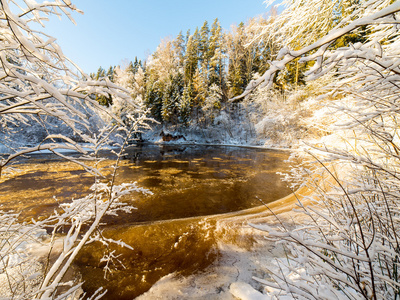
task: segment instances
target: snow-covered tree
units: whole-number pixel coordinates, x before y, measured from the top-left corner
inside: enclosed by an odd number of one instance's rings
[[[211,85],[214,83],[218,85],[222,91],[225,86],[225,81],[226,53],[226,48],[224,44],[222,29],[217,18],[214,22],[212,25],[210,33],[209,45],[208,50],[208,56],[210,60],[209,65],[210,68],[209,73],[209,84]]]
[[[139,65],[136,72],[134,76],[134,81],[131,96],[134,102],[137,106],[137,110],[138,108],[140,113],[140,111],[146,111],[144,99],[145,101],[145,90],[146,86],[145,77],[145,73],[140,65]]]
[[[181,31],[175,39],[174,39],[173,43],[175,55],[175,60],[177,65],[177,69],[180,70],[181,74],[183,72],[184,64],[185,51],[186,45],[184,37]]]
[[[251,43],[253,36],[251,31],[251,27],[247,26],[242,22],[237,26],[232,28],[232,32],[226,36],[228,47],[229,63],[228,70],[229,92],[230,96],[233,97],[241,94],[254,75],[257,66],[256,61],[261,56],[261,52],[256,43]]]
[[[131,65],[129,65],[125,68],[121,67],[122,66],[117,66],[114,70],[114,78],[113,82],[129,91],[131,95],[133,91],[134,81],[134,75],[133,69]]]
[[[275,28],[276,35],[281,35],[287,47],[281,49],[277,60],[270,62],[270,68],[258,79],[251,82],[243,96],[248,94],[258,86],[272,86],[277,73],[299,57],[301,62],[311,62],[312,68],[306,73],[309,81],[329,75],[330,81],[324,88],[331,96],[331,105],[338,119],[337,134],[341,135],[341,143],[310,146],[309,152],[313,160],[319,163],[313,167],[307,166],[296,169],[293,178],[303,178],[302,185],[309,185],[316,195],[306,197],[313,205],[306,206],[300,205],[310,222],[298,226],[294,231],[284,225],[272,228],[266,224],[254,224],[255,227],[269,232],[269,238],[284,243],[290,251],[289,259],[278,260],[269,278],[256,279],[270,287],[271,296],[278,298],[284,296],[300,299],[395,299],[400,295],[400,277],[397,271],[400,254],[399,249],[399,198],[400,183],[398,175],[400,168],[398,161],[400,151],[398,128],[399,121],[400,53],[399,41],[400,15],[400,1],[381,0],[359,1],[352,3],[345,1],[295,1],[287,1],[288,10],[275,18],[276,23],[268,24],[268,28]],[[305,35],[304,30],[311,33],[309,45],[298,49],[289,42],[292,36]],[[346,36],[356,33],[360,29],[368,31],[357,43],[347,42]],[[304,184],[304,177],[311,174],[312,178]],[[342,5],[347,5],[345,10],[337,9]],[[286,27],[284,20],[291,23],[290,27]],[[336,46],[339,39],[342,46]]]
[[[1,0],[0,5],[0,131],[2,138],[1,142],[8,148],[8,153],[2,154],[0,162],[0,173],[11,161],[19,156],[33,151],[47,149],[60,156],[81,164],[97,176],[101,175],[98,167],[97,153],[109,139],[111,133],[118,131],[122,139],[115,164],[111,182],[107,183],[94,182],[93,193],[64,205],[51,216],[44,219],[23,223],[14,212],[0,211],[0,273],[7,277],[7,295],[0,295],[6,299],[76,299],[81,283],[65,282],[64,277],[78,253],[85,244],[100,240],[107,245],[114,243],[121,246],[131,247],[120,242],[103,239],[98,228],[104,215],[116,213],[121,210],[130,212],[130,208],[119,201],[122,196],[133,191],[142,191],[134,184],[123,184],[116,186],[114,182],[119,162],[129,138],[145,124],[145,114],[138,114],[127,124],[105,107],[100,105],[96,100],[97,95],[112,96],[113,100],[139,108],[131,99],[129,91],[115,84],[107,77],[95,81],[82,72],[78,67],[65,57],[53,38],[39,31],[32,29],[31,24],[37,23],[43,26],[49,15],[66,16],[73,22],[71,12],[80,12],[69,0],[37,2],[33,0]],[[14,147],[13,141],[18,138],[17,133],[22,128],[28,128],[33,124],[41,124],[44,133],[43,138],[35,145],[27,147]],[[31,244],[39,241],[46,250],[46,257],[53,257],[52,266],[49,261],[42,266],[37,258],[28,251]],[[108,124],[104,123],[93,132],[91,116],[100,114],[107,114],[112,122]],[[85,161],[92,160],[93,164],[86,163],[64,155],[59,149],[71,149],[85,154]],[[70,132],[55,134],[48,130],[49,122],[55,120]],[[54,253],[54,246],[57,239],[61,239],[63,246],[58,253]],[[76,141],[87,142],[93,151],[89,153]],[[98,298],[105,293],[100,286],[94,297]],[[61,237],[58,236],[62,228],[67,228],[67,234]],[[43,244],[43,236],[49,237],[49,242]],[[108,261],[113,259],[112,254],[104,257]],[[52,232],[49,236],[45,232]]]
[[[205,21],[200,29],[199,34],[198,55],[200,68],[207,70],[208,70],[209,56],[209,39],[210,31],[207,20]]]
[[[204,104],[202,107],[206,123],[211,124],[212,124],[217,115],[220,113],[222,100],[222,91],[220,87],[216,84],[215,83],[210,86],[208,94],[206,98],[205,99]]]
[[[125,68],[117,66],[114,71],[114,82],[115,84],[124,88],[128,91],[131,98],[131,101],[128,102],[121,99],[117,99],[112,102],[111,109],[112,113],[120,118],[125,122],[129,122],[128,119],[136,117],[138,113],[143,112],[144,108],[143,105],[143,101],[141,93],[141,89],[144,87],[139,87],[137,81],[136,83],[135,77],[140,77],[140,75],[136,76],[132,63]],[[144,86],[144,80],[140,83]]]
[[[186,49],[185,58],[184,70],[185,78],[185,82],[189,83],[193,81],[194,76],[198,67],[199,37],[199,33],[197,27],[196,30],[192,36],[191,34],[188,38]]]
[[[175,54],[173,42],[169,39],[164,39],[153,54],[147,65],[147,71],[156,78],[163,83],[166,83],[169,79],[170,75],[172,75],[175,71]]]
[[[111,82],[107,77],[100,80],[93,80],[85,74],[72,62],[66,58],[53,38],[28,26],[33,22],[44,26],[46,14],[65,15],[72,20],[71,11],[79,11],[68,1],[38,3],[34,1],[2,1],[0,8],[1,17],[0,24],[2,46],[0,50],[0,114],[1,132],[6,138],[6,146],[10,155],[3,156],[0,165],[0,170],[19,154],[47,148],[53,151],[59,147],[70,148],[81,150],[69,140],[64,138],[65,144],[51,143],[52,137],[45,137],[45,141],[38,141],[38,144],[28,149],[13,149],[8,141],[13,139],[14,133],[22,126],[33,123],[45,124],[44,118],[48,116],[55,118],[70,129],[82,141],[88,141],[91,127],[88,117],[89,111],[102,111],[107,114],[118,123],[122,124],[121,120],[101,106],[95,99],[97,95],[110,96],[121,101],[131,102],[129,94],[124,90]]]
[[[165,88],[163,97],[162,106],[162,113],[163,121],[169,122],[173,124],[177,124],[179,113],[179,103],[180,105],[183,89],[183,76],[181,73],[177,73],[175,76],[171,76]]]
[[[186,126],[188,126],[191,120],[190,115],[191,117],[192,105],[193,98],[192,96],[193,90],[192,85],[190,82],[188,85],[184,87],[179,105],[180,116],[179,117],[180,122]]]

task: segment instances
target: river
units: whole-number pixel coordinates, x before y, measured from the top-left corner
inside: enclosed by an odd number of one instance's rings
[[[139,186],[149,189],[153,194],[149,195],[139,194],[131,195],[123,200],[138,208],[131,213],[121,214],[117,217],[108,217],[102,229],[105,236],[120,239],[132,246],[134,250],[114,248],[120,255],[112,273],[104,280],[103,264],[99,262],[105,250],[98,244],[92,244],[85,247],[77,259],[74,268],[84,282],[83,289],[90,295],[101,285],[108,289],[105,299],[131,299],[145,292],[162,277],[171,273],[187,275],[200,271],[217,259],[219,254],[216,245],[218,238],[215,233],[215,216],[222,217],[226,214],[261,205],[286,196],[290,191],[277,173],[287,171],[286,159],[289,155],[285,152],[238,147],[208,146],[167,146],[150,145],[129,148],[118,171],[117,182],[136,181]],[[21,211],[21,218],[25,219],[46,217],[57,207],[58,203],[83,196],[87,193],[94,178],[75,164],[52,157],[37,155],[14,166],[18,171],[3,178],[0,187],[0,203],[6,208]],[[104,171],[106,175],[112,172],[107,163],[111,162],[111,154],[105,153]]]

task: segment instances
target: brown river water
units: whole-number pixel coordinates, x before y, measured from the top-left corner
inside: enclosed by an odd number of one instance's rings
[[[130,148],[118,171],[117,182],[137,181],[138,185],[152,191],[153,195],[134,194],[123,200],[138,208],[132,212],[103,220],[107,225],[103,227],[105,236],[120,239],[134,248],[133,250],[117,248],[120,262],[114,265],[114,271],[104,279],[103,265],[99,261],[105,250],[98,244],[92,244],[85,247],[76,261],[75,268],[78,275],[84,282],[83,288],[89,296],[101,285],[109,291],[104,299],[132,299],[148,290],[157,281],[167,274],[187,275],[199,272],[219,258],[216,245],[218,238],[215,232],[216,214],[220,219],[226,214],[261,205],[260,199],[267,203],[288,195],[290,191],[276,172],[286,172],[288,167],[285,161],[289,154],[284,152],[235,147],[197,146],[165,146],[151,145]],[[50,214],[57,207],[58,203],[86,195],[95,178],[75,164],[51,157],[40,155],[36,155],[13,166],[16,171],[4,175],[0,180],[0,204],[5,209],[20,211],[22,219],[40,218]],[[109,166],[112,162],[110,154],[105,154],[106,159],[103,165],[105,175],[111,173]]]

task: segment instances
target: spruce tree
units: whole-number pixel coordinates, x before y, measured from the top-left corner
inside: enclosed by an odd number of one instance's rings
[[[247,85],[247,79],[248,77],[246,73],[248,71],[246,67],[246,50],[244,46],[245,37],[244,32],[244,24],[242,21],[236,28],[235,32],[231,33],[229,40],[229,67],[228,78],[230,87],[229,92],[230,97],[238,96],[242,93]]]
[[[193,80],[194,75],[198,67],[198,62],[199,42],[198,38],[199,36],[197,27],[196,30],[194,34],[189,36],[186,48],[186,50],[184,62],[184,67],[185,83],[188,84],[192,82]]]
[[[135,60],[133,66],[133,71],[135,75],[138,71],[139,67],[141,67],[141,62],[142,61],[138,60],[137,56],[135,56]]]
[[[201,68],[204,68],[208,69],[209,55],[209,36],[210,32],[209,28],[208,23],[209,22],[205,21],[199,32],[199,42],[198,46],[199,56],[199,63]]]
[[[168,122],[174,124],[178,124],[179,111],[183,90],[183,75],[179,72],[175,74],[175,76],[171,75],[170,79],[167,84],[164,91],[162,102],[162,108],[161,112],[162,118],[164,122]]]
[[[106,76],[111,80],[109,81],[114,82],[114,74],[115,66],[113,67],[114,66],[110,66],[106,74]]]
[[[134,74],[135,72],[135,67],[132,61],[130,61],[126,70],[131,73]]]
[[[156,120],[161,122],[163,120],[162,115],[163,92],[163,88],[162,84],[158,81],[154,81],[154,80],[155,79],[151,78],[147,81],[146,87],[145,102],[146,107],[150,109],[150,113],[152,117]]]
[[[221,90],[225,89],[225,56],[226,50],[224,44],[224,36],[220,25],[218,19],[215,19],[213,24],[211,28],[211,33],[209,41],[208,54],[209,59],[210,57],[209,66],[209,78],[208,83],[210,87],[214,83],[219,86]]]
[[[106,75],[105,70],[100,66],[94,78],[96,80],[101,79],[99,78],[104,78]]]
[[[111,80],[113,77],[114,70],[111,66],[106,74],[105,70],[100,66],[96,74],[90,74],[93,76],[92,79],[97,80],[107,77]],[[112,97],[110,94],[104,95],[97,94],[95,100],[100,104],[107,107],[111,105],[112,103]]]
[[[181,100],[179,104],[179,122],[185,126],[188,126],[190,123],[192,109],[193,95],[193,83],[189,82],[184,88],[182,94]]]
[[[175,58],[178,70],[183,69],[184,65],[185,55],[186,42],[181,30],[181,32],[178,35],[174,40],[173,43]]]
[[[208,94],[208,83],[207,72],[200,72],[200,69],[197,69],[193,79],[194,94],[193,103],[193,109],[196,114],[197,123],[201,120],[202,108],[205,102],[205,100]]]

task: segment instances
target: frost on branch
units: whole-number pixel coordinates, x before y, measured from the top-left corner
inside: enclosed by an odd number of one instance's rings
[[[83,245],[99,240],[107,249],[110,244],[132,249],[132,247],[123,242],[105,238],[98,227],[104,215],[116,215],[119,211],[130,212],[135,208],[122,202],[120,198],[133,192],[150,193],[146,190],[139,187],[134,183],[128,183],[112,186],[97,182],[92,188],[93,192],[86,197],[61,205],[62,211],[58,212],[43,221],[35,221],[31,225],[18,222],[18,215],[2,211],[0,215],[0,281],[10,283],[1,290],[5,297],[12,299],[48,299],[49,296],[58,294],[61,287],[70,286],[64,296],[57,299],[65,299],[72,296],[78,291],[81,284],[64,282],[62,278]],[[47,256],[55,255],[54,261],[43,270],[43,265],[37,258]],[[103,260],[108,265],[118,258],[118,253],[105,253]],[[66,226],[69,230],[64,237],[57,237],[60,230]],[[50,241],[46,232],[52,230]],[[82,230],[83,226],[89,226],[86,231]],[[110,266],[105,271],[110,273]]]
[[[301,5],[302,1],[295,1],[294,3],[302,7],[302,11],[289,10],[288,15],[284,13],[270,24],[264,27],[264,34],[270,34],[273,38],[272,31],[275,30],[274,34],[279,36],[286,44],[287,49],[281,50],[278,59],[271,62],[269,62],[270,68],[258,79],[251,81],[243,94],[230,100],[232,101],[250,94],[257,86],[266,87],[271,87],[273,82],[274,77],[278,71],[283,70],[287,64],[298,58],[303,62],[311,61],[315,64],[308,74],[312,80],[324,75],[335,67],[339,67],[346,63],[348,67],[354,60],[364,63],[369,61],[370,56],[362,57],[353,56],[349,57],[350,53],[355,54],[352,48],[332,49],[329,48],[336,40],[365,26],[372,32],[364,48],[371,48],[376,47],[377,43],[382,44],[383,49],[392,50],[396,52],[395,47],[399,44],[396,33],[400,22],[396,16],[400,8],[400,4],[397,2],[387,6],[391,2],[384,0],[372,0],[362,5],[356,4],[348,8],[352,13],[347,17],[342,20],[334,27],[327,34],[310,45],[298,50],[294,50],[287,48],[293,36],[287,32],[286,27],[279,28],[288,18],[291,20],[299,20],[305,24],[308,24],[307,18],[306,20],[298,16],[308,16],[309,14],[303,11],[313,7],[320,7],[315,5]],[[390,56],[390,61],[383,64],[383,69],[390,64],[391,68],[386,68],[387,71],[398,73],[398,57],[394,56]],[[367,72],[374,72],[374,66],[364,68],[371,69]],[[318,13],[311,14],[317,21]],[[381,62],[388,58],[380,59]],[[388,41],[383,43],[387,37]],[[316,27],[319,24],[314,22]],[[294,24],[291,26],[300,26]]]
[[[59,207],[50,217],[25,223],[20,220],[18,214],[4,210],[0,214],[0,280],[5,289],[0,292],[7,299],[75,299],[79,297],[81,282],[66,282],[64,276],[82,247],[91,241],[99,240],[106,245],[113,243],[122,247],[131,247],[122,242],[105,239],[101,234],[99,227],[105,215],[134,209],[122,202],[121,197],[135,191],[145,192],[134,184],[115,185],[116,173],[125,148],[134,135],[146,125],[147,118],[141,104],[133,101],[130,92],[106,79],[92,80],[70,61],[65,57],[53,38],[30,27],[33,22],[44,26],[48,15],[65,16],[73,21],[71,13],[78,10],[68,1],[46,1],[39,3],[33,0],[0,0],[0,154],[0,177],[2,169],[17,157],[37,150],[47,150],[81,165],[88,171],[95,175],[94,193]],[[113,167],[114,171],[108,183],[98,181],[101,175],[98,165],[100,161],[99,152],[117,133],[119,149],[114,151],[117,157]],[[124,108],[123,113],[116,113],[97,104],[96,95],[111,95],[120,106]],[[82,153],[85,160],[69,157],[59,149],[70,150]],[[19,141],[21,131],[30,131],[36,139]],[[97,299],[107,292],[100,287],[92,297]],[[108,260],[117,259],[119,254],[107,253],[103,259]],[[60,238],[61,229],[66,230],[66,234]],[[93,164],[85,164],[86,160],[93,160]],[[83,148],[81,142],[90,143]]]
[[[265,291],[273,298],[322,299],[396,299],[400,294],[400,277],[398,271],[400,252],[399,222],[400,218],[400,183],[399,144],[400,62],[399,32],[400,26],[400,2],[380,0],[361,1],[338,15],[338,20],[325,36],[318,38],[308,46],[297,49],[286,48],[280,52],[281,57],[270,64],[270,69],[259,79],[249,86],[246,93],[250,93],[258,85],[270,86],[276,73],[296,58],[309,63],[308,80],[314,80],[329,74],[330,82],[325,88],[332,97],[326,103],[334,109],[338,120],[335,125],[335,135],[324,139],[318,144],[306,146],[312,163],[293,170],[292,181],[300,179],[299,184],[306,185],[315,193],[303,199],[312,205],[306,206],[299,202],[298,210],[304,214],[302,224],[293,229],[284,224],[272,228],[264,224],[252,224],[256,228],[266,232],[267,238],[275,242],[284,244],[289,253],[288,257],[279,259],[265,272],[265,277],[259,276],[255,279],[266,286]],[[290,1],[289,11],[277,17],[279,23],[271,23],[279,28],[280,17],[299,16],[318,2],[323,6],[324,1],[316,2]],[[339,46],[337,41],[363,27],[364,41],[355,43],[349,42]],[[302,22],[308,18],[301,18],[289,22]],[[334,5],[346,2],[328,2]],[[277,35],[286,33],[278,30]],[[302,28],[293,28],[294,32]]]
[[[91,79],[65,56],[53,38],[39,31],[31,29],[30,25],[35,22],[43,26],[49,15],[66,16],[73,21],[71,12],[81,12],[68,1],[59,1],[39,3],[35,1],[12,1],[8,0],[0,2],[0,34],[1,38],[0,55],[0,134],[2,138],[0,149],[5,153],[11,153],[11,155],[3,155],[0,165],[0,169],[20,153],[19,133],[23,130],[32,131],[32,141],[26,141],[27,147],[21,151],[25,153],[50,147],[44,144],[66,138],[60,137],[51,137],[52,133],[74,138],[80,142],[88,142],[93,131],[99,130],[93,125],[97,122],[100,127],[105,123],[97,116],[101,114],[118,126],[125,126],[121,118],[100,105],[95,100],[95,95],[112,95],[115,100],[132,109],[142,110],[138,105],[133,102],[128,91],[110,82],[107,78],[96,81]],[[57,148],[70,148],[70,146],[61,141]]]

